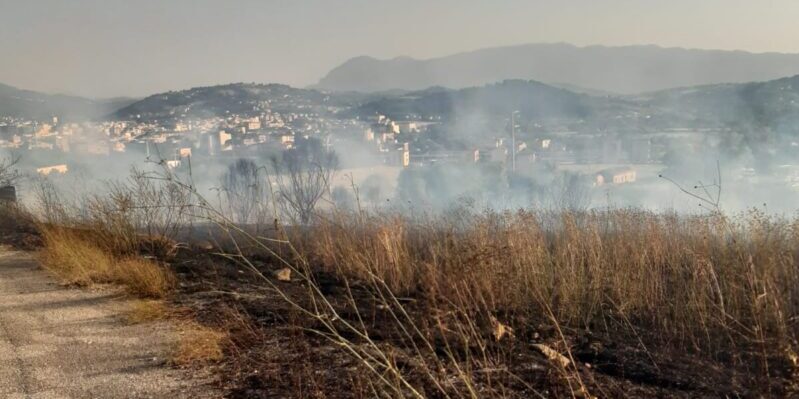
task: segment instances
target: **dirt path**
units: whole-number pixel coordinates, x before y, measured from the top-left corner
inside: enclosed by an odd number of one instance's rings
[[[168,368],[165,364],[174,336],[167,323],[128,325],[122,320],[127,304],[120,294],[109,292],[92,292],[63,288],[39,268],[32,255],[0,249],[0,398],[211,398],[220,397],[212,389],[207,381],[194,380],[185,372]]]

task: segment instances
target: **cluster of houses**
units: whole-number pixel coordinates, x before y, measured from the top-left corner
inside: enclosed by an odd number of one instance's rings
[[[62,122],[55,118],[47,122],[0,119],[0,147],[46,153],[59,153],[85,157],[113,157],[114,153],[139,152],[149,157],[156,153],[170,168],[180,168],[189,157],[235,156],[292,149],[299,137],[318,137],[330,146],[331,138],[361,132],[363,141],[382,157],[385,164],[398,167],[423,167],[439,163],[501,163],[518,172],[532,169],[531,165],[538,162],[627,165],[651,163],[658,158],[660,138],[647,136],[618,138],[607,135],[589,135],[566,131],[535,135],[523,134],[512,138],[505,134],[489,134],[484,144],[466,149],[441,149],[431,150],[414,148],[415,138],[422,136],[441,121],[418,119],[397,121],[381,114],[364,120],[323,116],[310,110],[306,112],[280,112],[264,109],[247,115],[229,115],[225,117],[189,118],[178,117],[167,121],[147,120],[139,118],[124,121]],[[633,166],[617,167],[596,172],[594,185],[625,184],[637,181]],[[70,169],[67,161],[38,166],[36,172],[44,176],[68,174]]]
[[[354,121],[323,117],[310,111],[305,113],[277,112],[266,110],[254,115],[232,115],[225,117],[187,118],[177,118],[167,121],[145,120],[140,118],[124,121],[106,121],[64,122],[55,117],[47,122],[6,118],[0,119],[0,147],[14,151],[36,153],[35,159],[62,159],[94,157],[108,158],[120,153],[133,152],[152,156],[156,153],[172,167],[178,167],[189,156],[212,157],[231,153],[276,151],[293,148],[297,136],[327,138],[331,132],[352,129]],[[60,163],[37,165],[37,172],[42,175],[64,174],[69,172],[68,164]]]
[[[626,184],[635,182],[637,178],[636,168],[631,165],[653,163],[653,140],[649,137],[619,139],[602,135],[589,135],[572,132],[562,132],[536,138],[514,139],[507,137],[494,137],[493,143],[464,150],[448,150],[422,151],[412,148],[411,141],[416,135],[424,135],[436,122],[418,120],[402,121],[395,121],[384,115],[374,115],[368,122],[368,126],[364,129],[363,140],[372,145],[376,152],[384,155],[384,162],[388,165],[403,167],[420,167],[443,163],[500,163],[520,173],[533,170],[533,164],[539,162],[551,162],[555,164],[568,164],[625,165],[598,169],[593,174],[593,186],[601,186],[611,184]]]

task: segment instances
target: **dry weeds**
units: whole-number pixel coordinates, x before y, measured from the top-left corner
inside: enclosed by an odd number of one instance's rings
[[[228,339],[228,334],[221,330],[205,326],[192,321],[188,321],[181,324],[178,329],[179,339],[177,347],[172,357],[172,362],[177,365],[184,366],[195,366],[219,361],[223,359],[224,355],[224,348]]]
[[[83,286],[100,283],[113,283],[122,285],[133,295],[146,298],[165,298],[174,286],[174,276],[165,268],[152,261],[130,256],[119,258],[94,240],[95,236],[78,230],[59,227],[43,227],[41,229],[44,239],[44,246],[40,253],[40,258],[43,266],[67,283]]]
[[[123,285],[131,293],[140,297],[157,298],[165,298],[173,288],[175,284],[174,276],[163,267],[151,261],[139,258],[128,258],[120,261],[115,265],[115,281]]]
[[[718,396],[784,396],[795,392],[785,380],[799,343],[799,220],[752,212],[732,217],[717,212],[693,216],[625,209],[585,212],[482,212],[455,210],[442,215],[415,216],[334,211],[315,216],[311,225],[288,228],[275,222],[274,235],[253,235],[207,206],[191,214],[205,214],[233,244],[225,258],[238,277],[247,269],[248,285],[258,284],[292,307],[294,327],[346,353],[373,377],[368,388],[384,397],[428,397],[613,396],[625,390],[596,381],[592,373],[620,374],[624,381],[626,348],[634,347],[633,366],[648,369],[640,379],[663,387]],[[150,261],[126,260],[148,241],[172,248],[171,239],[149,240],[145,237],[171,237],[185,219],[186,197],[172,186],[166,192],[137,179],[130,184],[144,195],[121,188],[108,200],[94,199],[90,219],[69,225],[86,227],[89,233],[68,233],[68,229],[45,229],[44,264],[76,283],[123,282],[140,295],[162,297],[172,285],[172,278],[154,271],[160,267]],[[184,325],[175,364],[207,363],[222,360],[227,333],[194,323]],[[661,357],[674,364],[674,354],[692,356],[693,364],[731,371],[709,379],[714,385],[682,378],[686,371],[660,362]],[[528,370],[534,358],[561,359],[545,378]],[[148,208],[138,206],[140,195],[163,212],[148,220]],[[280,281],[270,272],[288,269],[291,281]],[[603,349],[604,343],[623,343],[618,353]],[[258,308],[251,313],[253,323],[262,312]],[[585,358],[598,363],[588,367]]]
[[[126,316],[127,321],[132,324],[146,323],[156,321],[163,320],[169,317],[172,312],[166,302],[162,300],[143,299],[133,302]]]
[[[108,252],[64,228],[43,228],[44,246],[40,253],[40,259],[43,266],[66,283],[81,286],[87,286],[97,283],[109,283],[113,281],[113,271],[115,260]]]
[[[794,259],[799,250],[799,222],[753,212],[733,218],[718,216],[682,216],[631,210],[605,212],[552,214],[535,212],[501,213],[439,217],[420,221],[397,217],[331,217],[313,227],[308,234],[292,237],[305,258],[318,267],[362,282],[376,278],[397,295],[422,295],[431,301],[455,303],[458,297],[483,298],[492,312],[523,314],[547,314],[550,310],[554,318],[568,327],[596,329],[613,322],[612,330],[630,324],[658,331],[662,338],[687,346],[709,347],[743,338],[756,341],[768,336],[789,344],[796,337],[797,329],[790,317],[799,313],[799,272]]]
[[[631,343],[642,351],[643,359],[658,368],[653,353],[677,351],[711,361],[720,361],[760,383],[782,377],[791,360],[780,353],[796,353],[799,327],[795,321],[799,311],[799,270],[794,259],[799,252],[799,221],[752,212],[731,217],[718,214],[682,215],[624,209],[581,213],[513,212],[457,213],[413,219],[396,215],[328,214],[309,228],[288,233],[296,273],[314,284],[317,273],[336,276],[349,306],[345,311],[327,302],[335,300],[320,290],[309,290],[313,306],[302,309],[321,325],[319,332],[350,352],[378,376],[386,376],[381,387],[393,396],[420,396],[419,373],[440,395],[456,397],[477,397],[486,392],[502,396],[503,383],[481,380],[474,370],[510,367],[508,353],[495,345],[497,320],[520,337],[532,337],[530,344],[556,345],[573,366],[560,368],[561,380],[571,395],[592,393],[575,358],[575,336],[588,334],[606,340]],[[389,313],[377,326],[363,322],[375,312],[352,294],[351,286],[366,287],[379,310]],[[398,335],[400,347],[386,353],[373,339],[373,335]],[[418,365],[404,371],[393,363],[399,349],[406,363]],[[273,256],[287,251],[263,242]],[[411,312],[413,303],[423,304],[423,313]],[[342,312],[351,315],[339,324],[328,321],[341,319]]]

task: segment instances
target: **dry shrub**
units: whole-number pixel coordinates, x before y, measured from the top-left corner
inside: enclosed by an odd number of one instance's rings
[[[457,297],[479,298],[491,312],[532,315],[549,314],[569,328],[606,329],[610,334],[631,326],[657,332],[662,341],[687,347],[712,349],[722,345],[775,340],[784,343],[793,342],[799,335],[791,318],[799,314],[799,277],[794,257],[799,251],[799,222],[752,212],[732,218],[718,215],[690,216],[625,209],[599,212],[575,213],[518,212],[471,214],[451,214],[418,220],[395,216],[335,215],[320,219],[308,235],[293,238],[305,240],[297,246],[310,263],[345,277],[366,281],[376,278],[398,295],[421,295],[438,304],[458,303]]]
[[[228,339],[228,334],[220,330],[204,326],[195,322],[185,322],[179,328],[179,341],[176,350],[172,357],[173,364],[185,366],[210,363],[220,361],[224,356],[223,348]]]
[[[175,247],[173,239],[181,230],[191,223],[191,212],[192,206],[189,193],[180,186],[160,178],[154,178],[144,171],[133,169],[129,178],[125,180],[106,183],[104,188],[95,193],[75,196],[66,196],[47,180],[42,180],[34,188],[37,216],[42,223],[81,230],[83,234],[100,247],[117,256],[132,256],[144,252],[157,256],[174,254]]]
[[[167,304],[162,300],[156,300],[146,299],[136,301],[131,304],[131,307],[126,317],[127,321],[132,324],[144,323],[166,319],[171,313],[171,312]]]
[[[96,283],[109,283],[113,281],[113,271],[115,260],[110,254],[93,243],[66,229],[55,227],[45,227],[41,229],[44,239],[44,247],[40,253],[40,259],[43,266],[67,283],[82,286],[86,286]]]
[[[781,364],[789,364],[799,338],[799,270],[795,260],[799,252],[799,221],[752,212],[731,217],[717,214],[683,215],[622,209],[590,212],[458,212],[420,217],[358,213],[329,213],[319,217],[311,227],[287,231],[296,272],[312,283],[315,275],[324,277],[318,288],[309,290],[312,305],[303,309],[319,326],[319,332],[366,364],[381,380],[381,389],[391,389],[399,396],[421,392],[420,384],[449,397],[479,397],[478,392],[492,392],[500,396],[503,387],[467,370],[492,369],[513,357],[491,342],[510,338],[497,338],[497,325],[521,337],[537,337],[572,360],[573,338],[581,331],[616,342],[633,343],[644,350],[681,351],[712,361],[737,357],[725,363],[768,381]],[[576,365],[560,371],[571,394],[587,389]],[[331,274],[342,284],[346,305],[322,288]],[[395,348],[385,349],[371,339],[372,335],[398,337]],[[364,320],[374,316],[373,305],[387,317],[370,326]],[[396,358],[414,366],[412,373],[395,365]],[[275,255],[284,248],[261,241]],[[409,375],[423,375],[426,382],[415,383]],[[369,291],[353,293],[352,286]]]
[[[122,285],[131,293],[141,297],[164,298],[174,286],[174,277],[168,270],[154,262],[140,258],[128,257],[118,258],[100,243],[94,233],[86,231],[52,226],[42,226],[41,230],[44,237],[44,247],[40,254],[43,266],[68,283],[85,286],[95,283],[114,283]]]
[[[161,266],[151,261],[139,258],[130,258],[119,261],[114,267],[115,281],[123,285],[132,293],[140,297],[161,298],[165,298],[174,286],[174,277]]]

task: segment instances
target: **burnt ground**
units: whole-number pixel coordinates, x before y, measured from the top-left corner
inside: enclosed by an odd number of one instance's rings
[[[677,349],[659,341],[657,331],[613,334],[598,334],[583,330],[563,329],[563,340],[545,319],[508,315],[509,324],[516,327],[513,336],[494,341],[490,327],[480,330],[489,344],[483,351],[490,353],[493,364],[480,363],[479,368],[467,359],[466,350],[450,351],[465,370],[469,365],[480,397],[587,397],[578,391],[581,381],[592,397],[667,397],[684,398],[789,397],[797,395],[793,365],[779,350],[762,345],[754,348],[736,348],[734,353],[715,352],[712,356],[696,350]],[[281,282],[273,273],[281,267],[267,258],[254,262],[259,272],[270,281],[265,283],[258,274],[209,252],[180,254],[173,263],[182,283],[178,303],[193,309],[197,318],[207,324],[225,326],[233,331],[226,362],[219,365],[227,392],[231,398],[347,398],[374,397],[375,375],[345,349],[318,334],[325,326],[305,315],[287,302],[283,295],[300,304],[309,306],[308,284],[300,278]],[[382,303],[368,286],[350,282],[348,286],[329,275],[317,274],[315,280],[340,316],[351,321],[362,319],[371,339],[393,357],[412,383],[427,397],[446,397],[431,383],[409,350],[412,346],[401,334]],[[436,347],[437,355],[444,356],[444,347],[453,341],[432,322],[434,309],[428,304],[410,300],[403,305]],[[542,343],[566,355],[567,346],[577,366],[566,372],[534,347]],[[457,374],[451,368],[438,373],[442,381],[457,381]],[[453,382],[448,396],[457,398],[458,382]],[[355,345],[364,343],[358,336],[346,336]],[[768,359],[768,371],[764,370],[763,358]]]
[[[472,376],[477,396],[518,398],[559,397],[701,398],[797,397],[795,366],[778,347],[762,343],[756,347],[715,350],[712,354],[663,342],[657,330],[632,332],[622,326],[611,334],[563,328],[563,339],[546,318],[527,315],[497,315],[514,328],[513,335],[495,341],[491,327],[477,326],[476,332],[488,346],[480,348],[447,336],[449,330],[441,327],[438,306],[408,297],[402,306],[435,348],[420,357],[432,362],[431,356],[450,357]],[[276,260],[253,257],[257,273],[214,253],[214,249],[190,247],[171,255],[166,260],[179,277],[179,289],[172,301],[203,324],[230,331],[225,360],[207,367],[219,376],[219,387],[231,398],[372,398],[381,389],[375,374],[370,371],[347,350],[319,333],[327,331],[324,325],[287,302],[287,298],[302,306],[311,306],[308,283],[295,275],[290,281],[281,281],[274,273],[282,267]],[[451,362],[434,372],[439,381],[448,381],[446,396],[435,387],[411,349],[414,343],[405,338],[371,287],[350,281],[348,286],[331,275],[315,273],[315,281],[338,315],[349,321],[360,320],[374,344],[387,354],[420,393],[430,398],[455,397],[464,392]],[[18,248],[35,248],[40,242],[34,228],[28,225],[12,229],[0,225],[0,241]],[[576,365],[563,369],[536,348],[535,344],[544,344],[562,354],[571,355]],[[354,345],[364,347],[363,339],[344,330],[341,335]],[[486,353],[488,361],[474,362],[467,357],[471,353]],[[579,391],[581,382],[589,394]]]

